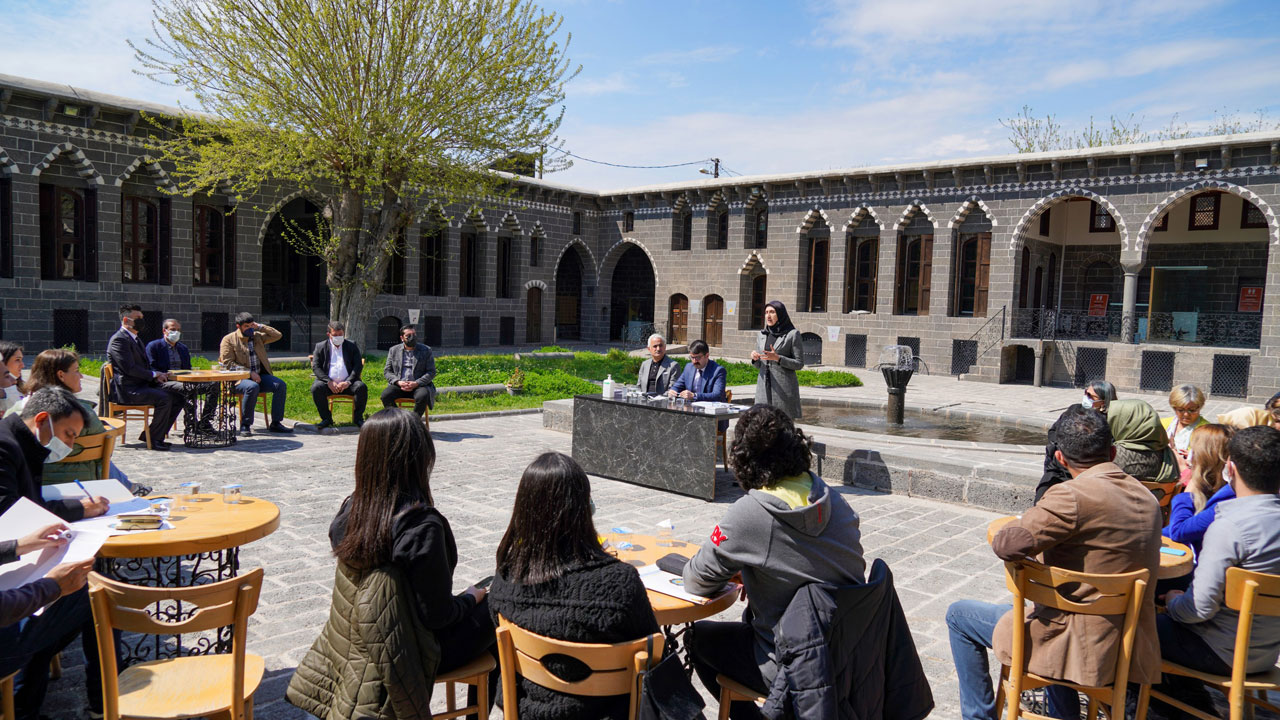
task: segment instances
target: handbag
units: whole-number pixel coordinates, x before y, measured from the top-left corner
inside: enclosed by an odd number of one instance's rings
[[[694,687],[689,676],[686,672],[677,653],[669,652],[637,680],[642,683],[637,712],[637,720],[705,720],[702,710],[706,707],[704,700]],[[649,651],[652,655],[652,637],[650,639]]]

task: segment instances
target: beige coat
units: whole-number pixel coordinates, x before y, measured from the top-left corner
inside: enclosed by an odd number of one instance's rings
[[[248,345],[243,333],[238,329],[223,337],[220,344],[219,357],[219,362],[225,366],[234,365],[245,369],[249,369]],[[282,333],[268,326],[260,325],[254,334],[253,339],[254,350],[257,356],[260,370],[266,373],[270,373],[270,366],[267,356],[265,345],[281,339]]]
[[[1153,494],[1113,463],[1103,463],[1064,483],[1052,487],[1036,505],[1000,531],[991,543],[997,555],[1008,558],[1024,550],[1028,556],[1043,553],[1044,564],[1085,573],[1116,574],[1147,568],[1151,575],[1137,630],[1129,682],[1156,683],[1160,680],[1161,657],[1155,622],[1154,593],[1161,543],[1161,513]],[[1029,650],[1028,671],[1092,687],[1112,683],[1124,616],[1085,616],[1038,607],[1028,613]],[[992,640],[998,659],[1007,666],[1011,660],[1012,612],[1000,619]],[[1097,596],[1092,587],[1084,586],[1069,594],[1072,599],[1085,602]]]

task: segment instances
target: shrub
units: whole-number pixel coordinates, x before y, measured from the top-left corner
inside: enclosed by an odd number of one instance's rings
[[[544,346],[535,351],[536,352],[544,353],[549,352],[568,352],[570,351],[566,348],[554,345]]]
[[[810,386],[845,387],[857,387],[863,384],[859,378],[854,374],[842,371],[829,370],[819,371],[803,369],[797,372],[797,379],[801,385]]]
[[[527,371],[524,386],[525,394],[539,396],[552,396],[562,398],[580,394],[591,394],[600,392],[599,387],[590,382],[560,370],[548,371]]]

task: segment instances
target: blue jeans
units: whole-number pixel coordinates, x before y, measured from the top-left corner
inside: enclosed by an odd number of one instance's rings
[[[1012,610],[1012,605],[1000,605],[971,600],[960,600],[949,606],[946,617],[953,660],[958,675],[962,719],[967,720],[996,720],[995,697],[991,679],[987,650],[992,647],[992,638],[996,625],[1002,616]],[[1050,686],[1046,688],[1049,715],[1056,718],[1073,719],[1079,717],[1079,696],[1074,690],[1060,686]],[[1007,698],[1005,702],[1018,702],[1017,698]]]
[[[250,378],[238,382],[236,386],[236,392],[243,394],[243,416],[241,420],[241,427],[248,427],[252,425],[259,393],[264,391],[272,394],[270,423],[280,423],[284,417],[287,389],[286,383],[274,375],[260,373],[261,383],[255,383]]]

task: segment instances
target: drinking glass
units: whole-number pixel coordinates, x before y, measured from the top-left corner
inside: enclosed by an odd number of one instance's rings
[[[674,533],[674,522],[667,520],[659,524],[659,531],[657,543],[658,547],[671,547],[675,546]]]
[[[195,495],[200,494],[202,483],[198,481],[192,481],[180,484],[183,497],[183,505],[177,508],[182,511],[191,511],[197,509],[188,503],[195,503]]]
[[[171,512],[172,502],[170,498],[159,498],[151,502],[151,509],[164,520],[167,520]]]
[[[223,496],[223,500],[225,504],[240,504],[242,495],[242,483],[224,485],[220,489]]]

